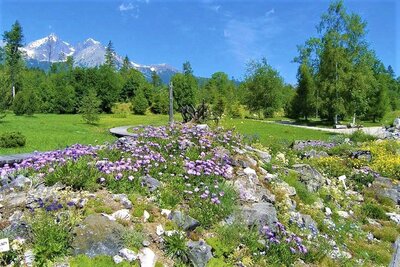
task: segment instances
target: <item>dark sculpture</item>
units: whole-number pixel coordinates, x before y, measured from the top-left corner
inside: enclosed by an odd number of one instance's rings
[[[191,122],[194,123],[205,123],[209,118],[209,110],[208,105],[205,104],[204,99],[201,104],[197,107],[197,109],[192,105],[188,105],[184,106],[181,108],[181,112],[184,124],[185,123]]]

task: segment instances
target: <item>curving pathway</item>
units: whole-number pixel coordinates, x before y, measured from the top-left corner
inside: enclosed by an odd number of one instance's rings
[[[135,134],[130,132],[128,132],[128,129],[133,127],[135,126],[122,126],[118,127],[115,127],[110,129],[109,132],[114,135],[118,137],[129,136],[135,136]]]

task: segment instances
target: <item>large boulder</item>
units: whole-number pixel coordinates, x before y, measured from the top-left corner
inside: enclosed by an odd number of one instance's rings
[[[249,226],[255,225],[259,227],[266,225],[275,230],[275,223],[278,221],[275,207],[269,203],[254,203],[254,204],[242,206],[240,209],[240,215],[244,222]]]
[[[72,243],[73,251],[75,255],[80,254],[84,254],[90,257],[94,257],[98,255],[106,255],[113,256],[118,254],[123,247],[123,242],[124,226],[101,215],[93,214],[83,220],[74,230],[74,234],[75,236]]]
[[[294,170],[299,173],[300,178],[299,176],[301,182],[305,184],[308,191],[311,192],[315,192],[325,183],[325,179],[319,172],[309,165],[307,164],[296,164],[292,166]]]
[[[260,182],[255,170],[248,167],[243,170],[239,170],[237,173],[237,179],[233,183],[234,188],[239,192],[239,196],[242,201],[249,202],[264,202],[262,201],[268,202],[275,203],[275,197],[268,189],[264,188]]]
[[[391,199],[397,204],[400,204],[400,184],[396,181],[393,180],[389,178],[381,177],[376,177],[373,183],[372,184],[372,188],[377,195]]]
[[[162,184],[158,180],[152,177],[147,175],[147,176],[142,177],[142,182],[143,186],[147,187],[148,188],[150,192],[152,192],[158,189],[158,187]]]
[[[194,267],[204,267],[206,266],[208,262],[213,256],[211,252],[211,247],[207,243],[202,240],[198,241],[191,241],[191,240],[187,243],[188,249],[189,247],[188,254],[189,260],[191,261]]]

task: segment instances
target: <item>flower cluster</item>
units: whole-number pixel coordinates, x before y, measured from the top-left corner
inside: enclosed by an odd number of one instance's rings
[[[41,153],[36,153],[33,157],[23,160],[20,164],[16,163],[12,166],[6,165],[0,169],[0,179],[5,177],[21,170],[32,169],[30,170],[39,171],[49,166],[49,172],[52,172],[56,166],[64,165],[67,161],[76,160],[84,156],[91,156],[95,157],[97,152],[102,146],[90,146],[85,145],[75,144],[63,150],[59,150]]]
[[[308,252],[307,248],[303,245],[302,240],[300,237],[292,233],[287,232],[283,224],[276,222],[275,225],[276,230],[274,232],[271,228],[267,226],[263,226],[262,230],[261,230],[263,235],[264,233],[267,243],[267,250],[270,246],[283,244],[288,245],[291,252],[294,253],[305,254]]]

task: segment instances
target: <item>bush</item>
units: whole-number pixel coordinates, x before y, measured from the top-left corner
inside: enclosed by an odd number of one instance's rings
[[[133,98],[132,105],[132,110],[134,114],[140,115],[144,115],[146,111],[149,106],[148,100],[147,100],[143,91],[142,90],[138,90],[135,97]]]
[[[24,92],[22,91],[17,93],[13,101],[13,105],[12,108],[14,113],[18,116],[26,114],[27,115],[33,115],[36,110],[38,100],[36,95],[35,95],[33,91],[29,90],[28,92]]]
[[[375,140],[377,139],[373,136],[365,133],[361,130],[357,130],[349,136],[350,140],[354,142],[366,142]]]
[[[362,214],[368,217],[375,219],[380,219],[384,220],[387,219],[387,216],[384,209],[380,206],[372,203],[365,203],[362,207]]]
[[[26,137],[24,136],[19,132],[5,132],[7,133],[3,133],[0,137],[0,147],[5,148],[10,148],[21,147],[25,146],[26,142]]]
[[[84,96],[82,100],[81,107],[80,105],[79,111],[82,115],[82,117],[86,123],[90,124],[94,124],[98,122],[99,120],[99,107],[101,103],[101,102],[97,97],[94,91],[90,90],[87,95]]]

